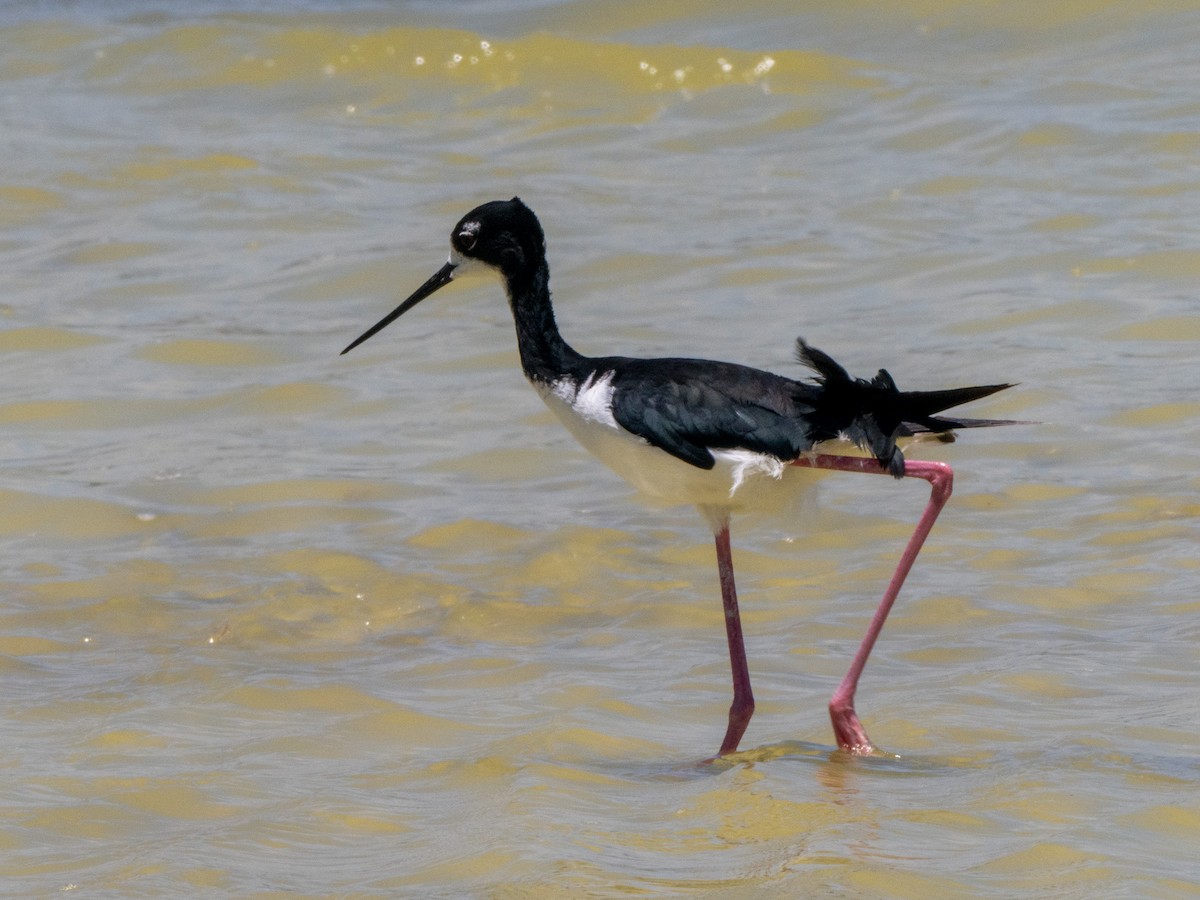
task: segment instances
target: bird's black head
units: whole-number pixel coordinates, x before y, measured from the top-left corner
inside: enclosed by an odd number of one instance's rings
[[[394,310],[352,342],[342,353],[346,353],[378,332],[418,303],[448,283],[472,263],[483,264],[499,272],[511,286],[533,276],[545,263],[545,243],[543,231],[534,213],[517,197],[507,201],[493,201],[477,207],[461,219],[452,232],[450,257],[446,264]]]
[[[452,232],[451,243],[453,251],[465,259],[479,262],[497,269],[507,278],[517,278],[535,271],[545,258],[545,239],[540,223],[532,211],[517,197],[507,201],[493,201],[477,207],[461,219]]]

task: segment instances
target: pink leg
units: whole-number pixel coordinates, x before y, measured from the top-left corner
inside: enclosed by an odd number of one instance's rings
[[[905,461],[904,477],[918,477],[931,483],[931,496],[910,538],[850,667],[830,700],[829,709],[836,740],[841,748],[854,755],[869,755],[874,749],[854,709],[854,700],[859,678],[897,596],[924,542],[952,491],[953,471],[946,463],[926,461]],[[880,474],[890,474],[876,460],[868,458],[816,455],[795,460],[794,465],[819,469]]]
[[[728,519],[725,520],[715,535],[717,558],[731,664],[733,687],[733,699],[729,712],[727,731],[718,754],[722,756],[735,752],[755,709],[735,587],[731,553]]]

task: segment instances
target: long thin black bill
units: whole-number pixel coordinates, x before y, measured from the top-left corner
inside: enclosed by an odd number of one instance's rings
[[[441,269],[430,278],[407,299],[394,310],[362,334],[345,348],[341,353],[343,355],[376,334],[417,304],[451,281],[456,265],[448,261]]]

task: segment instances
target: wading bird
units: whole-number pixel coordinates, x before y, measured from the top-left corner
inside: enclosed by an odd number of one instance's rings
[[[520,359],[526,378],[572,434],[598,458],[644,492],[663,501],[695,505],[713,528],[733,679],[733,699],[718,756],[734,753],[755,710],[730,557],[730,515],[766,503],[791,467],[915,477],[931,482],[931,495],[849,669],[830,701],[829,710],[838,746],[853,754],[870,754],[874,749],[853,707],[858,680],[902,583],[951,491],[953,472],[944,462],[906,461],[896,441],[926,433],[949,441],[952,429],[1008,424],[1000,420],[943,418],[935,414],[1012,386],[1000,384],[933,391],[900,391],[884,369],[869,380],[852,378],[830,356],[798,339],[797,358],[816,373],[810,383],[732,363],[680,358],[587,357],[574,350],[560,335],[552,308],[544,234],[536,215],[518,199],[485,203],[465,215],[452,230],[449,261],[406,300],[342,351],[350,351],[470,268],[483,265],[501,276],[515,322]],[[870,456],[846,455],[854,446]]]

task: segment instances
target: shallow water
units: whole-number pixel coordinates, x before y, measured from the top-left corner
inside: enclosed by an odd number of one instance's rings
[[[2,373],[0,704],[0,884],[14,897],[78,890],[94,895],[755,896],[1177,897],[1200,893],[1197,492],[1200,109],[1193,78],[1200,20],[1191,4],[738,4],[499,3],[194,7],[187,13],[141,4],[0,10],[0,119],[8,148],[0,168],[0,365]],[[893,756],[854,760],[834,751],[825,709],[925,496],[924,486],[838,476],[784,518],[735,523],[734,545],[758,709],[737,759],[704,766],[722,736],[730,686],[710,538],[693,511],[648,507],[573,443],[520,378],[508,309],[487,280],[446,290],[347,358],[337,352],[442,264],[450,225],[478,201],[517,194],[537,210],[548,233],[560,323],[582,352],[712,356],[789,372],[797,333],[863,375],[885,365],[905,388],[1020,381],[971,413],[1043,423],[974,433],[927,452],[956,466],[956,493],[920,559],[866,673],[857,705],[871,736]]]

